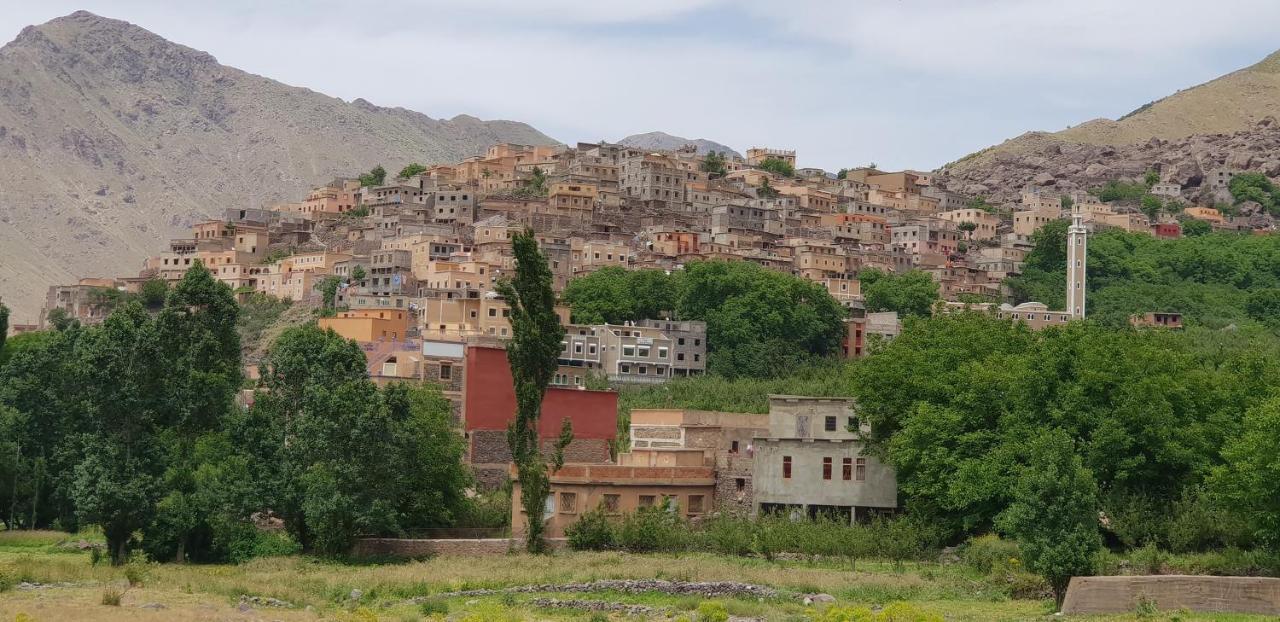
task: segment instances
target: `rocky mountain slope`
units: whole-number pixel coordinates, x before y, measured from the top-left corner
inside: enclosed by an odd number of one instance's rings
[[[1057,141],[1047,141],[1017,152],[997,152],[977,166],[950,169],[940,177],[948,189],[973,196],[981,196],[998,201],[1017,200],[1021,189],[1028,184],[1054,187],[1065,192],[1077,189],[1086,190],[1116,179],[1141,179],[1148,170],[1157,170],[1163,180],[1175,182],[1188,189],[1191,197],[1208,204],[1223,198],[1211,196],[1201,182],[1215,169],[1261,172],[1272,178],[1280,178],[1280,122],[1268,116],[1249,128],[1228,134],[1201,134],[1175,139],[1152,138],[1142,143],[1116,146]]]
[[[689,144],[695,145],[699,154],[705,154],[710,151],[724,152],[733,156],[742,157],[740,153],[722,144],[706,139],[689,139],[671,135],[663,132],[655,131],[646,133],[632,135],[619,140],[618,143],[633,148],[660,150],[674,150]]]
[[[178,45],[134,25],[81,11],[25,30],[0,50],[0,294],[15,311],[15,322],[33,321],[48,285],[90,276],[112,276],[136,273],[144,256],[158,252],[167,238],[178,236],[194,221],[230,208],[299,199],[306,190],[335,176],[363,171],[380,163],[393,172],[406,163],[453,161],[482,152],[488,144],[505,141],[547,145],[557,142],[524,123],[482,120],[465,115],[443,120],[400,108],[382,108],[360,99],[350,103],[221,65],[209,54]]]
[[[1099,183],[1120,176],[1135,176],[1153,168],[1167,173],[1184,185],[1197,185],[1200,174],[1217,167],[1262,170],[1272,177],[1280,174],[1280,155],[1273,153],[1278,128],[1272,119],[1280,117],[1280,51],[1258,63],[1143,106],[1118,120],[1096,119],[1057,133],[1031,132],[966,157],[943,168],[947,187],[976,194],[1007,195],[1029,182],[1060,185],[1068,188]]]

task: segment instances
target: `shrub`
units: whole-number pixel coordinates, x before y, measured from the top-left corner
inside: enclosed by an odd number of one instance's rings
[[[1015,542],[1004,540],[995,535],[986,535],[969,539],[958,553],[962,561],[984,575],[989,575],[995,571],[1008,568],[1012,565],[1021,565],[1018,548]]]
[[[113,588],[108,588],[103,591],[101,599],[101,604],[107,606],[120,606],[124,592],[121,590]]]
[[[611,549],[617,546],[613,528],[602,507],[585,513],[574,523],[567,528],[565,533],[570,547],[575,550],[591,550],[598,551]]]
[[[131,561],[124,567],[124,573],[130,587],[138,587],[142,585],[148,573],[146,565],[138,561]]]
[[[0,569],[0,593],[3,593],[12,589],[16,583],[12,575],[6,570]]]
[[[1158,548],[1154,543],[1149,543],[1131,552],[1131,560],[1135,569],[1136,570],[1145,574],[1161,574],[1167,561],[1168,557],[1166,553]]]
[[[739,556],[747,556],[752,553],[753,545],[753,530],[754,526],[750,520],[732,516],[717,516],[703,523],[702,530],[704,546],[717,553],[726,555]]]
[[[696,618],[697,622],[727,622],[729,618],[728,612],[724,604],[714,601],[704,601],[698,605],[696,612],[697,616]]]
[[[618,529],[616,541],[619,547],[630,552],[644,552],[682,550],[686,537],[686,526],[675,512],[668,501],[661,505],[645,508],[641,508],[634,513],[624,516]]]
[[[438,600],[428,600],[420,604],[419,609],[420,613],[427,616],[439,615],[443,616],[448,614],[449,608],[446,602]]]

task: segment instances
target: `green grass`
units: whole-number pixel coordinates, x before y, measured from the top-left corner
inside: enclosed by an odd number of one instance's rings
[[[649,605],[664,612],[652,619],[692,617],[703,598],[652,593],[570,593],[504,594],[476,597],[439,597],[442,593],[473,589],[624,579],[658,578],[697,581],[730,580],[769,586],[781,592],[777,599],[717,598],[731,615],[775,620],[805,622],[809,615],[799,596],[820,591],[834,595],[841,606],[877,607],[903,600],[923,611],[943,615],[948,622],[983,621],[1050,620],[1051,604],[1042,599],[1013,599],[1005,586],[962,564],[860,560],[855,570],[838,560],[766,560],[699,553],[630,555],[616,552],[563,552],[550,556],[441,557],[415,562],[354,565],[302,556],[259,559],[238,565],[147,564],[141,585],[130,588],[128,569],[90,564],[88,553],[58,546],[95,534],[62,534],[55,532],[0,532],[0,573],[16,582],[68,583],[72,586],[33,591],[11,589],[0,594],[0,620],[11,620],[24,612],[39,620],[73,619],[96,620],[164,620],[241,619],[235,609],[242,594],[275,598],[294,604],[292,609],[258,608],[251,617],[285,620],[433,620],[409,599],[436,596],[451,621],[528,620],[591,621],[590,611],[536,608],[531,601],[540,597]],[[1180,615],[1179,620],[1253,622],[1262,616]],[[1140,620],[1134,615],[1074,618],[1103,621]],[[120,606],[103,606],[103,594],[120,592]],[[164,610],[140,610],[140,604],[163,603]],[[348,600],[353,588],[364,593],[358,602]]]

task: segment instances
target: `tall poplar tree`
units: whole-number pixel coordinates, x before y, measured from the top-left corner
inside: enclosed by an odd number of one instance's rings
[[[530,228],[512,237],[517,270],[514,279],[502,282],[498,288],[511,310],[512,339],[506,348],[516,395],[516,414],[508,429],[508,442],[521,486],[521,500],[527,520],[526,547],[530,553],[544,552],[544,501],[550,489],[548,466],[540,447],[539,428],[542,401],[555,371],[565,331],[555,313],[555,296],[552,289],[553,277],[545,257],[541,252]],[[573,438],[567,419],[551,459],[552,468],[558,469],[563,464],[563,449]]]

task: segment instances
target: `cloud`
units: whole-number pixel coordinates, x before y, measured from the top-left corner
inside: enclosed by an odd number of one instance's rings
[[[315,0],[307,2],[112,0],[48,0],[19,4],[0,16],[0,36],[80,8],[134,22],[174,41],[213,53],[222,63],[350,100],[360,96],[380,105],[408,107],[439,118],[461,114],[526,121],[562,141],[611,139],[651,130],[719,141],[741,150],[754,145],[796,148],[802,165],[835,168],[874,161],[889,167],[929,168],[1030,129],[1057,129],[1098,116],[1116,116],[1142,103],[1256,61],[1274,45],[1270,30],[1280,19],[1280,3],[1260,0],[1221,0],[1212,6],[1188,0],[967,0],[798,0],[780,6],[775,0],[646,0],[641,2],[594,0],[470,0]]]

